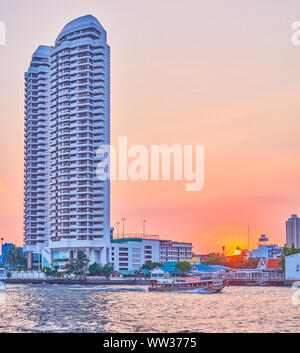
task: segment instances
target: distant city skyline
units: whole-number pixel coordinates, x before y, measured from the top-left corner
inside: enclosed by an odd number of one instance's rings
[[[296,156],[300,153],[299,136],[299,118],[300,48],[291,44],[291,24],[300,19],[300,2],[289,0],[281,4],[267,0],[262,3],[258,0],[241,3],[237,0],[201,2],[190,0],[188,6],[180,1],[156,1],[141,3],[136,0],[125,2],[118,0],[112,2],[91,0],[83,3],[75,1],[29,1],[4,2],[0,3],[0,21],[6,24],[6,45],[0,46],[1,77],[0,95],[1,99],[0,164],[0,233],[6,242],[13,242],[20,246],[23,242],[23,118],[24,114],[23,93],[23,73],[27,69],[31,55],[40,44],[50,45],[64,25],[76,17],[92,14],[98,18],[109,33],[108,40],[113,49],[111,53],[111,140],[114,145],[120,136],[127,136],[129,144],[199,144],[205,146],[205,182],[203,191],[192,193],[185,192],[184,182],[154,182],[112,181],[111,186],[111,226],[126,217],[126,232],[142,232],[144,218],[147,233],[161,234],[163,238],[192,242],[197,253],[222,250],[223,244],[230,253],[237,247],[248,248],[248,225],[251,233],[250,248],[256,247],[258,236],[265,232],[272,242],[282,246],[285,242],[285,222],[291,214],[300,213],[299,165]],[[40,14],[32,22],[32,13]]]

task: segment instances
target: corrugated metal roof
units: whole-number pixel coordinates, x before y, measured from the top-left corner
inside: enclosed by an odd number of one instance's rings
[[[191,266],[193,267],[191,268],[195,268],[199,271],[207,272],[211,272],[215,271],[215,269],[211,267],[204,264],[195,264]]]
[[[226,270],[231,270],[232,268],[227,266],[219,265],[209,265],[209,267],[214,269],[217,270],[223,270],[221,269]]]
[[[171,273],[178,274],[181,272],[177,270],[176,267],[171,267],[163,266],[158,267],[163,271],[166,272]]]

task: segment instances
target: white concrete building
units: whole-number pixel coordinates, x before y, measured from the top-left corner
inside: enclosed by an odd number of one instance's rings
[[[96,169],[102,158],[96,153],[100,145],[110,145],[110,50],[106,40],[106,32],[96,18],[90,15],[75,19],[66,25],[57,38],[53,47],[41,47],[34,53],[30,67],[25,76],[25,109],[25,216],[24,220],[25,250],[29,255],[28,267],[32,266],[32,253],[42,253],[45,247],[43,259],[38,258],[39,265],[49,263],[55,268],[61,269],[68,259],[75,258],[78,250],[84,250],[89,257],[90,263],[97,262],[103,264],[109,262],[110,232],[110,181],[100,181],[96,174]]]
[[[287,256],[285,258],[285,278],[288,280],[300,280],[300,253],[298,253],[293,255]]]
[[[28,267],[36,267],[41,266],[42,259],[41,258],[42,249],[48,245],[49,231],[49,83],[50,61],[50,52],[51,48],[47,46],[39,46],[32,56],[31,62],[27,72],[25,74],[25,141],[24,162],[25,170],[24,179],[24,252],[27,252]]]
[[[296,214],[292,214],[290,218],[286,221],[286,243],[288,248],[291,248],[294,243],[295,248],[300,248],[300,219]]]
[[[258,248],[252,250],[252,257],[255,258],[265,258],[269,259],[274,258],[280,258],[281,254],[283,249],[278,247],[277,245],[258,245]]]
[[[117,239],[111,240],[111,262],[113,266],[115,271],[136,271],[140,269],[146,262],[159,262],[159,239],[144,239],[140,238],[131,238]]]
[[[160,253],[159,258],[161,263],[162,262],[163,263],[167,261],[178,261],[187,259],[188,260],[192,259],[192,243],[187,243],[168,240],[160,240]]]

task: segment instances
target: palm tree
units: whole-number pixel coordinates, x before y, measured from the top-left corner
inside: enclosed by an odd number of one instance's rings
[[[12,267],[14,267],[18,265],[23,266],[26,264],[26,259],[24,255],[22,254],[21,250],[14,245],[12,245],[8,250],[6,255],[7,263]]]
[[[75,269],[75,274],[83,274],[86,269],[87,265],[89,261],[89,260],[84,252],[85,251],[80,250],[77,254],[77,258],[74,265]]]

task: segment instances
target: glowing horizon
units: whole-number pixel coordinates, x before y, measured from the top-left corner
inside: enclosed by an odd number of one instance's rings
[[[129,144],[205,145],[205,179],[203,191],[186,193],[183,181],[111,181],[111,226],[115,227],[118,220],[126,216],[125,232],[142,232],[142,220],[146,219],[146,233],[158,234],[164,239],[192,242],[196,253],[221,252],[224,245],[228,254],[232,254],[238,245],[241,249],[248,249],[248,227],[250,227],[250,248],[255,248],[262,233],[267,234],[271,243],[285,244],[285,222],[292,213],[300,213],[299,165],[296,158],[299,151],[300,107],[298,93],[300,78],[300,48],[291,44],[291,23],[300,19],[299,4],[293,0],[278,5],[268,0],[262,4],[257,0],[240,4],[238,0],[202,2],[191,0],[188,7],[180,1],[167,0],[162,3],[157,0],[143,6],[136,0],[125,3],[120,0],[112,2],[89,0],[83,4],[78,1],[45,1],[30,0],[12,3],[4,0],[0,5],[0,20],[6,24],[6,45],[0,46],[1,78],[0,92],[1,102],[0,159],[1,163],[0,184],[0,234],[5,240],[23,246],[23,183],[24,73],[27,69],[32,54],[39,44],[51,45],[65,24],[76,17],[92,13],[106,29],[111,52],[111,143],[117,145],[119,136],[127,136]],[[32,12],[40,13],[32,22]]]

